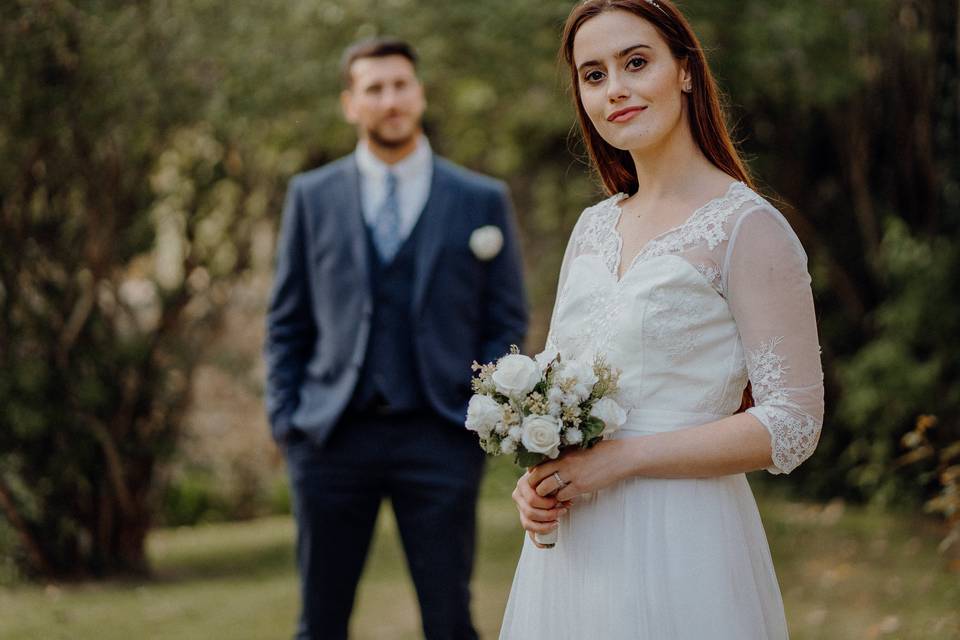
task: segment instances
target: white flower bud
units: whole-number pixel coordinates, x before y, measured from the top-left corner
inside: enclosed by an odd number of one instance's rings
[[[578,397],[579,401],[586,400],[589,396],[598,379],[594,371],[592,362],[579,359],[562,361],[560,369],[557,374],[558,380],[565,381],[573,380],[575,383],[572,393]]]
[[[591,411],[591,416],[595,417],[601,420],[605,424],[604,435],[615,432],[626,422],[627,416],[626,412],[621,408],[619,404],[610,398],[602,398],[595,403]]]

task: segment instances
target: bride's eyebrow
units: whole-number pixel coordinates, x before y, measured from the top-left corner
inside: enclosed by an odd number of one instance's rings
[[[651,46],[644,44],[636,44],[625,48],[617,53],[615,57],[618,58],[622,58],[628,55],[635,50],[641,48],[652,49]],[[577,68],[579,72],[585,68],[591,66],[601,66],[600,62],[596,60],[590,60],[579,64]]]

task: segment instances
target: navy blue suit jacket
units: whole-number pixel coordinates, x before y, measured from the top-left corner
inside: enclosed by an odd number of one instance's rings
[[[302,431],[313,441],[322,445],[346,408],[355,389],[368,344],[372,312],[367,241],[361,207],[359,173],[353,154],[325,166],[294,177],[289,185],[278,244],[275,280],[267,317],[265,353],[267,361],[266,401],[273,437],[282,443],[292,427]],[[411,327],[422,387],[433,411],[461,426],[471,392],[472,361],[490,362],[507,352],[511,344],[521,344],[527,328],[527,311],[517,236],[508,192],[504,183],[469,171],[435,156],[430,194],[421,218],[417,251]],[[474,230],[487,224],[501,228],[505,246],[492,260],[480,261],[467,244]]]

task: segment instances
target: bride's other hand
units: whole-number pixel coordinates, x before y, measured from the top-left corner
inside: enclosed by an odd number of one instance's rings
[[[562,502],[567,503],[580,495],[590,493],[608,486],[621,479],[624,475],[621,470],[621,456],[617,455],[620,443],[616,441],[602,441],[589,449],[572,449],[565,452],[557,459],[545,462],[532,469],[526,476],[530,487],[540,496],[551,495]],[[562,487],[558,481],[557,475],[562,482]]]
[[[539,496],[527,479],[536,468],[527,471],[518,481],[512,495],[519,513],[522,526],[537,546],[543,548],[534,538],[535,533],[543,534],[551,531],[558,526],[558,518],[567,512],[568,505],[560,503],[554,496]]]

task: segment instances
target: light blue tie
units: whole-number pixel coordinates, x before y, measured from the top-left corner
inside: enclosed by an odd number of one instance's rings
[[[400,215],[398,193],[398,180],[396,174],[388,171],[386,182],[386,197],[376,216],[372,232],[375,246],[383,263],[389,263],[397,252],[401,244],[400,225]]]

